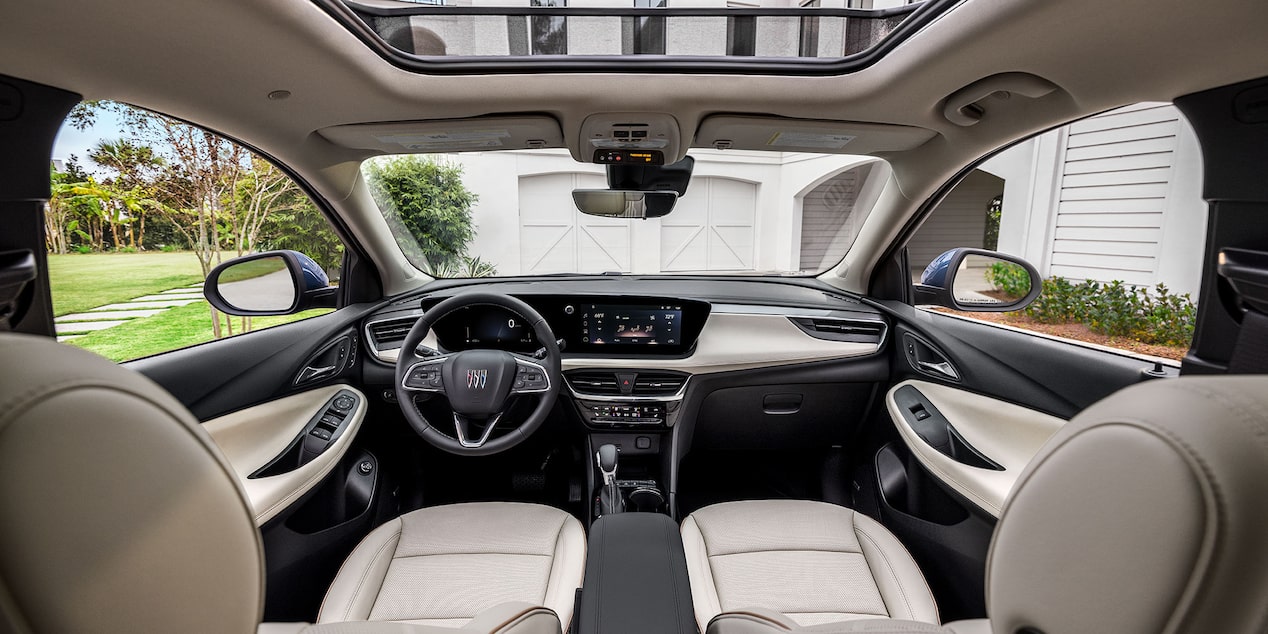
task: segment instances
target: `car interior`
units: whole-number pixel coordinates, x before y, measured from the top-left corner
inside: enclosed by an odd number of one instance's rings
[[[111,3],[52,0],[6,4],[0,19],[0,585],[0,630],[16,632],[385,632],[612,633],[923,632],[1019,634],[1268,631],[1268,205],[1268,3],[928,0],[886,9],[858,3],[763,3],[726,8],[685,3],[419,2],[400,0],[133,0]],[[124,102],[227,137],[284,170],[322,212],[344,246],[336,283],[304,252],[273,249],[222,263],[206,277],[205,300],[226,315],[271,317],[324,307],[318,316],[118,364],[57,339],[45,241],[50,162],[58,129],[79,102]],[[947,194],[981,162],[1038,134],[1141,101],[1174,103],[1199,139],[1206,218],[1195,336],[1179,364],[962,317],[962,313],[1019,310],[1040,295],[1041,273],[1023,258],[964,245],[930,263],[912,261],[908,245]],[[541,151],[606,177],[606,188],[569,180],[565,210],[638,228],[667,222],[697,195],[704,151],[757,156],[778,152],[871,156],[881,178],[874,205],[821,271],[643,273],[602,270],[478,277],[432,275],[374,197],[364,166],[396,155]],[[493,29],[567,18],[575,36],[589,23],[645,19],[800,20],[841,20],[869,46],[832,56],[541,54],[484,51]],[[956,291],[971,258],[995,258],[1030,280],[1026,296],[976,303]],[[235,287],[235,267],[266,260],[284,273],[263,298]],[[759,225],[756,233],[787,234],[789,227]]]

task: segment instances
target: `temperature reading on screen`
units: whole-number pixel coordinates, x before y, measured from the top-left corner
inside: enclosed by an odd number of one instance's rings
[[[582,342],[594,345],[626,345],[637,346],[678,345],[680,337],[681,306],[609,306],[591,305],[590,310],[583,313],[581,325]]]

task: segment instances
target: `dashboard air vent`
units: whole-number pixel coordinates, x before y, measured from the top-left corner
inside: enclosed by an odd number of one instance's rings
[[[797,326],[812,336],[822,339],[837,341],[880,344],[885,336],[886,325],[880,321],[859,320],[828,317],[789,317]]]
[[[579,371],[568,373],[567,379],[575,391],[580,394],[599,395],[620,395],[621,391],[615,373],[610,371]]]
[[[404,317],[394,318],[370,323],[367,329],[371,344],[374,350],[379,352],[390,350],[399,349],[404,339],[417,319],[417,315]]]
[[[671,396],[678,393],[688,378],[684,375],[674,373],[654,372],[641,372],[636,375],[632,394],[636,396]]]

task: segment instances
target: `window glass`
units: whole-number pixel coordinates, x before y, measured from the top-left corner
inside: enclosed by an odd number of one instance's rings
[[[532,16],[531,21],[531,55],[566,55],[568,51],[568,42],[567,21],[564,16]],[[567,7],[567,0],[532,0],[531,6],[544,7]]]
[[[1139,103],[1094,116],[1028,140],[996,155],[975,169],[943,199],[907,245],[913,280],[918,280],[925,266],[942,252],[953,247],[986,248],[1018,256],[1035,266],[1044,280],[1040,298],[1022,311],[1003,313],[967,313],[963,316],[1159,358],[1179,360],[1189,347],[1194,326],[1206,227],[1206,205],[1201,196],[1201,156],[1195,135],[1179,111],[1168,103]],[[1015,270],[997,263],[965,269],[986,295],[1004,296],[1017,294]]]
[[[243,147],[213,133],[137,108],[114,102],[84,102],[67,119],[55,145],[51,169],[52,195],[46,211],[46,238],[57,338],[120,362],[294,321],[329,311],[321,310],[280,317],[239,318],[217,313],[203,298],[201,286],[208,272],[218,264],[244,254],[275,249],[295,249],[315,259],[337,283],[344,248],[317,207],[284,172]]]

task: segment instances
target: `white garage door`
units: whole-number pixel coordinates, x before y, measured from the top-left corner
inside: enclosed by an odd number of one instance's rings
[[[528,275],[563,272],[631,271],[631,221],[588,216],[577,211],[571,196],[573,188],[606,188],[606,179],[603,175],[565,173],[523,177],[519,182],[521,258],[521,274]]]
[[[671,214],[661,219],[660,243],[660,265],[662,271],[717,271],[754,269],[754,225],[757,195],[757,186],[751,183],[718,177],[700,177],[692,180],[687,195],[681,198]]]

